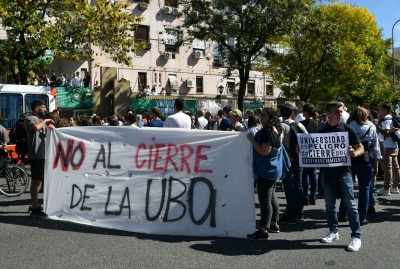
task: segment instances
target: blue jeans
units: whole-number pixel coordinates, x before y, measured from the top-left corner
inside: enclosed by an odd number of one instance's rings
[[[370,206],[374,206],[376,205],[375,196],[375,190],[376,178],[375,176],[371,176],[371,180],[369,196],[369,204]]]
[[[302,181],[303,193],[303,197],[306,198],[311,197],[309,198],[315,199],[316,190],[317,190],[318,181],[316,168],[304,167],[302,173]],[[308,195],[308,191],[310,188],[310,195]]]
[[[357,174],[359,187],[358,208],[359,216],[360,221],[365,221],[367,216],[368,209],[370,200],[370,195],[371,177],[373,172],[372,159],[371,157],[370,163],[364,164],[356,163],[352,163],[351,172],[352,170],[353,179]]]
[[[291,165],[290,169],[286,175],[282,180],[284,188],[287,203],[286,208],[286,215],[290,218],[301,218],[303,215],[303,209],[304,205],[303,200],[302,175],[302,169],[299,165],[299,160],[291,160]]]
[[[353,183],[356,175],[358,178],[359,189],[358,206],[359,217],[360,221],[366,221],[369,206],[371,203],[371,201],[375,204],[373,193],[371,198],[371,180],[373,173],[373,160],[374,159],[370,158],[370,162],[365,164],[363,163],[357,163],[353,162],[351,168]],[[339,211],[339,217],[346,217],[346,209],[343,203],[341,201]]]
[[[338,217],[336,213],[336,198],[341,198],[347,212],[350,226],[351,230],[351,237],[360,237],[361,235],[359,216],[357,208],[354,197],[352,176],[350,172],[346,172],[340,175],[336,173],[330,168],[325,168],[321,169],[322,177],[322,185],[325,197],[327,219],[329,230],[333,232],[338,232]]]

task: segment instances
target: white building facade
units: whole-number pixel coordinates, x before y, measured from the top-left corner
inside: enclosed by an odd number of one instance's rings
[[[227,63],[220,57],[214,42],[210,40],[206,41],[198,40],[178,46],[177,28],[180,18],[176,17],[179,12],[178,0],[130,0],[131,5],[125,11],[144,18],[135,32],[135,42],[147,42],[146,49],[135,53],[131,53],[133,60],[132,66],[125,66],[114,62],[103,52],[98,49],[94,48],[94,61],[80,63],[68,61],[55,60],[47,69],[48,75],[52,71],[69,75],[77,71],[81,72],[82,77],[88,72],[91,76],[91,87],[95,105],[93,112],[105,115],[115,114],[124,116],[125,110],[133,106],[132,99],[151,99],[172,100],[179,96],[191,100],[203,100],[202,104],[206,104],[208,100],[224,100],[234,107],[238,96],[239,80],[238,72],[234,71],[231,77],[224,77]],[[281,96],[281,91],[273,86],[272,79],[261,72],[251,70],[245,96],[245,107],[253,107],[246,104],[257,103],[263,106],[276,106],[278,97]],[[198,109],[211,110],[206,105],[198,105]],[[133,107],[134,110],[141,107]]]
[[[111,111],[117,114],[129,106],[126,97],[133,99],[137,98],[148,99],[167,99],[172,100],[179,96],[193,100],[228,100],[230,104],[235,104],[238,94],[239,78],[235,70],[230,78],[224,77],[227,63],[223,62],[219,56],[213,41],[195,40],[189,44],[178,45],[177,28],[180,18],[176,17],[179,12],[178,1],[170,0],[143,0],[139,1],[132,1],[126,11],[144,18],[135,32],[135,42],[147,42],[146,49],[132,54],[133,60],[132,66],[123,66],[114,62],[99,51],[95,51],[95,61],[90,64],[91,68],[92,85],[99,85],[99,99],[102,107],[107,106],[107,98],[113,98]],[[252,71],[247,86],[245,98],[245,103],[262,103],[268,106],[275,106],[277,97],[280,96],[280,90],[273,86],[272,79],[257,71]],[[120,99],[125,100],[126,105],[118,106]],[[207,109],[208,107],[197,107]]]

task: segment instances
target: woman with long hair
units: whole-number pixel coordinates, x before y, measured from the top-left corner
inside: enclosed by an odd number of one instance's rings
[[[368,141],[368,148],[363,149],[369,152],[369,159],[367,163],[362,157],[356,159],[352,159],[352,163],[351,168],[353,179],[357,176],[359,187],[359,191],[358,208],[360,223],[362,225],[368,224],[367,216],[369,204],[372,197],[370,197],[371,178],[377,174],[378,170],[378,161],[382,158],[377,134],[374,125],[368,121],[369,111],[365,108],[361,106],[354,108],[350,115],[348,124],[354,128],[360,138]],[[344,220],[343,211],[341,206],[339,213],[339,217]]]
[[[278,223],[279,217],[279,205],[276,198],[275,191],[275,185],[278,178],[265,178],[260,175],[260,171],[266,169],[267,163],[261,167],[257,167],[257,162],[254,161],[255,172],[257,175],[257,192],[260,205],[261,215],[260,228],[252,234],[247,235],[248,239],[253,240],[267,240],[269,237],[269,232],[274,233],[280,232]],[[261,121],[263,128],[256,134],[256,138],[250,133],[246,136],[253,146],[255,157],[262,156],[268,156],[273,149],[279,149],[281,146],[281,140],[282,128],[277,115],[276,111],[271,108],[264,108],[261,113]]]

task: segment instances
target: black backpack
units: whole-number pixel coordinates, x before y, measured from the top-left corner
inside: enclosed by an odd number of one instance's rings
[[[27,133],[23,122],[17,122],[16,126],[13,129],[13,134],[16,146],[16,148],[15,150],[17,154],[24,156],[28,153]]]
[[[391,132],[390,133],[390,137],[391,137],[393,141],[398,143],[399,146],[400,144],[400,139],[395,133]],[[400,123],[396,118],[392,118],[393,126],[393,127],[398,128],[400,128]],[[381,119],[379,122],[379,126],[380,126],[382,122],[386,121],[386,119]]]
[[[11,143],[15,144],[18,138],[16,131],[16,127],[13,127],[10,131],[9,135],[10,143]]]
[[[370,132],[371,126],[370,126],[366,133],[362,136],[359,135],[360,139],[360,141],[364,149],[364,154],[358,157],[354,158],[352,158],[352,162],[361,163],[369,163],[369,143],[367,139],[364,139],[366,135]]]
[[[288,125],[290,129],[290,134],[289,145],[287,148],[285,145],[285,148],[288,154],[291,159],[299,159],[298,154],[297,152],[296,154],[296,146],[298,145],[297,134],[300,133],[304,133],[304,132],[299,126],[297,122],[288,123],[286,122],[282,122],[287,125]]]

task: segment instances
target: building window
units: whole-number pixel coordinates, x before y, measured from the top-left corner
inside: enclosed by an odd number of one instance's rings
[[[250,95],[254,95],[255,93],[255,81],[248,81],[247,84],[247,94]]]
[[[236,88],[235,81],[233,80],[228,80],[227,83],[227,92],[230,93],[236,93]]]
[[[196,79],[196,93],[203,93],[203,77],[199,76],[197,76]]]
[[[134,35],[134,39],[135,43],[144,42],[146,42],[146,48],[147,50],[151,48],[150,39],[149,35],[150,27],[148,26],[142,25],[138,25],[137,29],[135,31]]]
[[[173,7],[177,8],[178,6],[178,0],[165,0],[165,6]]]
[[[273,96],[274,94],[273,89],[273,85],[271,84],[267,84],[266,87],[266,96]]]
[[[193,54],[194,58],[204,58],[205,56],[205,42],[204,40],[194,39],[192,43],[193,49]]]
[[[213,44],[213,65],[216,67],[222,67],[224,64],[224,60],[221,54],[221,49],[218,43],[214,41]]]
[[[177,75],[175,74],[168,74],[168,80],[171,91],[177,91],[179,90],[179,86],[177,78]]]
[[[149,26],[142,25],[138,25],[137,30],[136,28],[134,38],[135,42],[140,42],[144,41],[148,42],[149,40]]]
[[[177,30],[170,29],[166,29],[164,42],[165,44],[165,51],[176,52],[180,51],[179,50],[178,41],[179,41],[178,32]]]
[[[147,85],[147,73],[143,73],[139,72],[138,75],[138,87],[139,91],[141,91],[145,89]]]

